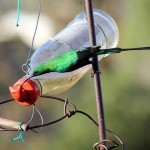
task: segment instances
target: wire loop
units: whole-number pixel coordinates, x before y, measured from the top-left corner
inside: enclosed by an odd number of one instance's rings
[[[64,103],[64,115],[68,117],[69,118],[76,114],[76,106],[73,104],[69,102],[68,101],[68,97]],[[73,111],[67,111],[67,108],[68,104],[72,106],[73,106]]]
[[[107,150],[110,150],[115,148],[119,146],[119,144],[114,141],[109,139],[106,139],[100,142],[95,143],[93,146],[94,149],[97,150],[98,150],[102,147]],[[107,142],[111,143],[114,145],[108,148],[103,144]]]
[[[29,73],[31,69],[30,64],[29,66],[30,60],[29,60],[24,64],[22,66],[22,71],[25,73],[27,74],[25,75],[29,74]]]

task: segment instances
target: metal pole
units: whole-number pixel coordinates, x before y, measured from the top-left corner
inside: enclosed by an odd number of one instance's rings
[[[104,114],[103,105],[102,94],[101,87],[100,76],[100,72],[98,62],[98,57],[96,56],[97,57],[93,57],[92,61],[93,61],[94,80],[95,86],[96,102],[97,108],[98,121],[99,127],[99,134],[100,142],[101,142],[106,139],[105,125]],[[96,44],[95,30],[94,26],[93,11],[92,4],[92,0],[85,0],[86,8],[87,17],[89,30],[89,35],[91,46],[95,46]],[[104,147],[101,147],[100,150],[104,150]],[[105,143],[104,144],[105,146]]]

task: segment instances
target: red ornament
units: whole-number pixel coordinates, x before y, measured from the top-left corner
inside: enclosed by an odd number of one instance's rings
[[[40,91],[38,86],[33,80],[24,78],[21,78],[21,79],[17,81],[14,85],[15,86],[11,86],[9,87],[10,91],[11,94],[14,99],[20,104],[24,106],[28,106],[34,104],[37,99],[38,99],[40,95]]]

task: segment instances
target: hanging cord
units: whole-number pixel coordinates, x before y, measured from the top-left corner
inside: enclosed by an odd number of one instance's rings
[[[22,69],[26,74],[30,74],[29,73],[31,69],[30,64],[29,66],[30,61],[31,53],[33,49],[34,43],[35,38],[38,26],[39,22],[39,20],[41,12],[41,2],[42,1],[38,0],[38,15],[35,29],[34,34],[32,39],[31,48],[30,46],[28,57],[26,63],[22,65]]]

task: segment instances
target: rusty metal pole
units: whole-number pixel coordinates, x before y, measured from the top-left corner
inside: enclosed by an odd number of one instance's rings
[[[93,60],[93,71],[95,72],[94,76],[95,90],[96,98],[97,112],[98,118],[99,130],[99,134],[100,142],[101,142],[106,139],[105,125],[104,114],[103,104],[102,95],[101,85],[100,78],[100,72],[98,62],[98,57],[96,56],[97,57],[93,57],[92,62]],[[94,24],[93,11],[92,4],[92,0],[85,0],[86,8],[87,17],[89,30],[89,35],[91,46],[95,46],[96,44],[95,29]],[[102,148],[101,146],[100,150],[104,150],[103,146]],[[105,143],[104,144],[105,146]]]

